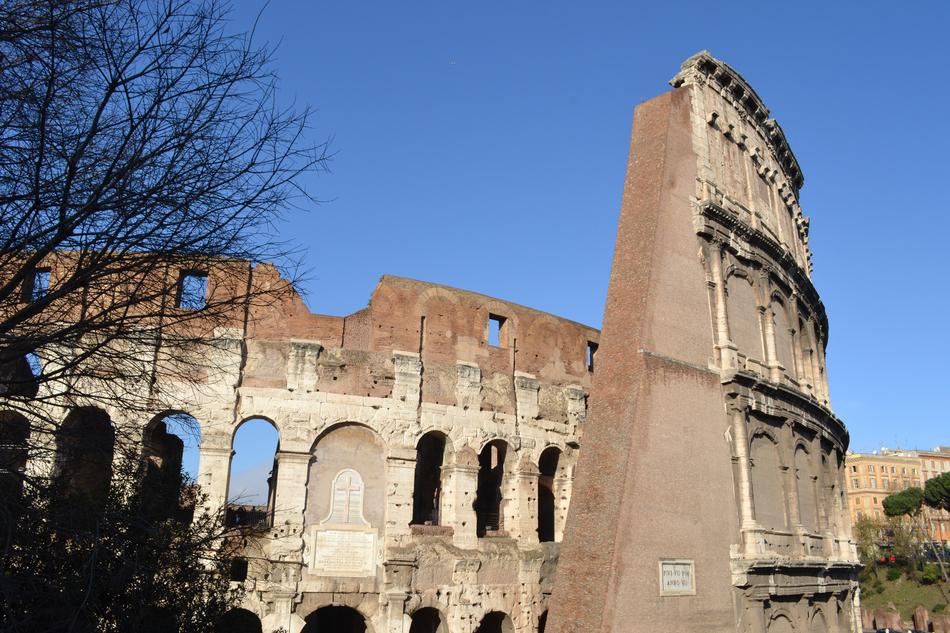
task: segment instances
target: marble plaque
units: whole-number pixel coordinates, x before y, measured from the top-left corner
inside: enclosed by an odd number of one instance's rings
[[[680,596],[696,594],[694,561],[683,559],[660,559],[659,564],[660,596]]]
[[[323,576],[364,577],[376,575],[376,530],[354,529],[341,526],[337,528],[315,528],[313,532],[313,555],[310,566],[311,573]]]

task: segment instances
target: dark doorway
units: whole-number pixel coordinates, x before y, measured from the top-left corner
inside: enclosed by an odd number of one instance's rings
[[[418,610],[412,614],[409,633],[443,633],[444,629],[439,611],[435,608],[427,607]]]
[[[365,633],[367,627],[361,614],[353,608],[341,606],[327,606],[319,609],[306,618],[306,624],[301,633]]]
[[[501,503],[503,498],[502,487],[507,449],[507,445],[502,440],[495,440],[486,445],[479,456],[479,469],[477,483],[477,494],[473,506],[476,512],[476,527],[478,537],[484,536],[488,531],[497,531],[503,529],[503,519],[501,511]]]
[[[547,611],[544,611],[539,618],[538,625],[538,633],[544,633],[546,625]]]
[[[537,529],[539,541],[544,542],[552,542],[556,540],[555,516],[555,505],[554,482],[556,476],[561,452],[555,447],[549,447],[543,451],[539,460],[538,501],[538,525]]]
[[[88,503],[94,508],[102,508],[108,495],[111,478],[115,435],[108,415],[102,410],[90,407],[83,407],[72,411],[60,427],[56,439],[56,463],[55,476],[64,496],[83,504]]]
[[[262,633],[262,625],[258,617],[253,613],[244,609],[237,608],[226,612],[219,621],[215,629],[215,633]]]
[[[420,440],[417,446],[413,498],[413,509],[412,524],[421,525],[438,525],[441,489],[441,468],[443,463],[446,439],[442,433],[436,432],[431,432],[424,435]]]
[[[513,633],[513,626],[511,620],[505,613],[499,612],[490,612],[483,617],[475,633]]]

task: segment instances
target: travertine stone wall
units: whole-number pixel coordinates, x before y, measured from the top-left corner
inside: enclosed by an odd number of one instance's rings
[[[731,68],[704,52],[687,60],[671,83],[675,90],[638,106],[603,328],[603,342],[560,566],[549,631],[677,630],[682,631],[858,631],[856,557],[845,501],[842,466],[849,435],[830,409],[824,354],[828,329],[824,308],[811,282],[808,224],[797,200],[804,179],[782,131],[750,86]],[[663,566],[681,571],[664,585]]]
[[[436,608],[445,632],[471,633],[490,612],[499,612],[512,633],[534,633],[546,609],[567,509],[591,377],[586,351],[600,336],[594,329],[518,305],[469,292],[397,277],[382,277],[365,309],[344,318],[311,315],[296,295],[280,305],[256,307],[245,318],[215,332],[211,365],[199,386],[180,384],[174,406],[144,419],[116,410],[106,412],[116,428],[146,435],[169,410],[191,414],[201,426],[199,481],[213,511],[227,500],[233,437],[244,421],[263,418],[273,424],[279,436],[264,535],[247,543],[249,567],[245,607],[261,620],[264,631],[300,632],[310,614],[329,604],[357,609],[371,632],[407,633],[414,613],[424,608]],[[433,520],[412,525],[418,444],[425,435],[445,444],[434,476],[440,488]],[[480,535],[475,504],[480,493],[480,456],[488,444],[505,447],[498,501],[500,524]],[[548,464],[554,451],[556,467],[543,481],[552,490],[545,516],[553,517],[554,542],[539,542],[539,463],[545,450]],[[320,539],[342,537],[364,544],[359,553],[322,544]],[[498,346],[489,344],[489,316],[504,320]]]

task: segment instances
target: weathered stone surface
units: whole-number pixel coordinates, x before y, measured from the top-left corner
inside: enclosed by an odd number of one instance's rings
[[[638,105],[591,402],[547,632],[698,631],[857,631],[856,558],[842,496],[842,459],[849,437],[829,407],[823,360],[828,323],[811,281],[806,221],[797,203],[802,174],[781,131],[752,89],[729,67],[703,52],[686,61],[668,93]],[[663,560],[688,561],[691,583],[685,583],[664,583]]]

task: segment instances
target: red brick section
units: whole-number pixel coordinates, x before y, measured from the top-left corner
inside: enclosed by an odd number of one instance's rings
[[[737,534],[730,454],[723,436],[728,426],[718,376],[706,368],[713,349],[708,300],[699,242],[693,227],[690,199],[695,190],[696,162],[691,143],[689,88],[680,88],[643,103],[637,108],[598,359],[575,484],[546,631],[552,633],[651,631],[735,631],[728,551]],[[697,596],[660,597],[658,563],[660,558],[694,559],[697,581]]]

